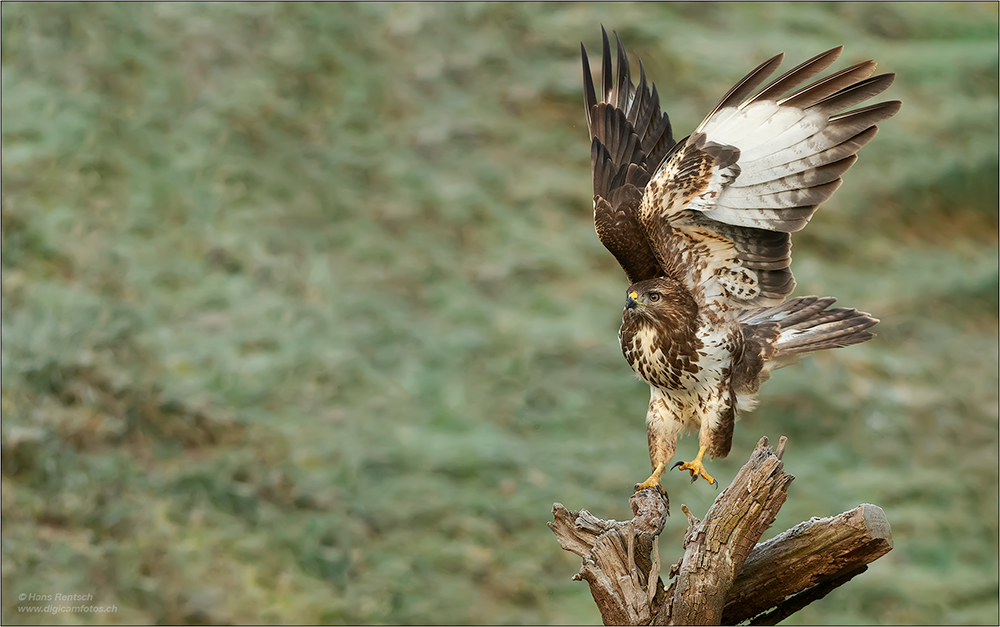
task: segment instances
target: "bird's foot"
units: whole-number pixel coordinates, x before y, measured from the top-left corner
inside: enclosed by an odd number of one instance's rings
[[[662,494],[665,494],[660,484],[660,477],[664,469],[665,465],[661,462],[659,462],[653,472],[647,480],[634,486],[634,493],[637,493],[643,490],[654,487]]]
[[[702,446],[695,460],[688,462],[678,462],[670,469],[678,468],[689,471],[691,476],[691,482],[696,481],[699,476],[705,479],[711,485],[717,485],[716,481],[706,470],[702,461],[706,448]]]

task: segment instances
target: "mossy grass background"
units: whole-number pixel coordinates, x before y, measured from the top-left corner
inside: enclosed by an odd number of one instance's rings
[[[825,294],[882,318],[874,342],[812,357],[777,373],[763,389],[759,409],[738,422],[732,454],[709,468],[727,484],[761,435],[787,435],[786,469],[797,477],[771,535],[809,517],[834,515],[867,501],[886,509],[896,548],[856,580],[786,621],[790,624],[995,624],[998,620],[998,248],[998,25],[996,3],[555,4],[3,4],[2,9],[2,618],[4,623],[599,623],[586,584],[569,581],[580,562],[559,548],[545,524],[553,500],[606,517],[626,518],[629,488],[649,470],[643,420],[648,393],[620,356],[616,336],[626,279],[594,234],[578,43],[598,52],[601,24],[616,30],[656,84],[679,137],[686,135],[735,80],[775,52],[786,51],[786,67],[841,43],[847,48],[837,68],[872,57],[899,77],[886,96],[905,103],[845,177],[845,185],[794,241],[797,294]],[[117,613],[34,615],[18,610],[19,593],[93,594],[93,604],[117,605]],[[674,506],[704,514],[716,491],[675,472],[665,479]],[[677,559],[686,521],[674,515],[659,544],[664,562]],[[693,456],[697,441],[685,438],[679,456]]]

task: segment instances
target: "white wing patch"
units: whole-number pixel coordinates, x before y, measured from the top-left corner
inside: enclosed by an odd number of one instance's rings
[[[672,214],[685,210],[700,211],[712,219],[729,225],[792,233],[803,228],[818,205],[828,199],[840,185],[840,175],[853,164],[853,155],[875,135],[875,124],[893,115],[899,108],[898,102],[886,102],[845,113],[837,113],[877,95],[892,83],[892,74],[871,78],[876,63],[868,61],[837,72],[785,96],[790,91],[828,66],[841,53],[838,48],[815,57],[777,79],[752,96],[748,94],[777,67],[778,56],[748,75],[720,103],[687,140],[694,148],[713,144],[715,153],[738,154],[734,164],[730,159],[717,169],[701,163],[702,180],[693,186],[689,173],[676,171],[687,150],[678,151],[656,174],[668,177],[661,185],[668,193],[677,187],[686,192],[673,195],[672,200],[684,203],[662,208]]]

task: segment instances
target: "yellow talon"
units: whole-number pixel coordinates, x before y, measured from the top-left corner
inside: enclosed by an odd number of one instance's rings
[[[635,485],[634,492],[636,493],[649,488],[656,487],[662,494],[663,490],[660,486],[660,476],[665,468],[664,463],[659,462],[653,472],[648,479],[641,483]]]
[[[710,485],[715,485],[716,481],[712,476],[707,473],[702,460],[707,448],[706,446],[701,446],[697,457],[691,462],[679,462],[672,467],[690,471],[692,484],[700,476],[710,483]]]

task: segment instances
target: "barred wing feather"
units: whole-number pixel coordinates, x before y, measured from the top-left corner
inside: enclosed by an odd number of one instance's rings
[[[692,253],[705,267],[684,277],[694,292],[703,292],[703,304],[746,306],[775,305],[795,289],[790,269],[790,233],[803,229],[820,204],[830,198],[842,182],[840,177],[857,161],[856,153],[878,132],[875,125],[895,114],[902,104],[894,100],[844,112],[888,89],[895,75],[888,74],[872,77],[876,63],[865,61],[798,88],[833,63],[843,50],[841,46],[815,56],[753,93],[780,65],[782,54],[762,63],[730,90],[690,137],[681,141],[656,170],[645,190],[638,218],[648,232],[660,235],[651,239],[653,253],[663,269],[678,268],[691,262]],[[731,246],[692,247],[712,236],[726,238]]]
[[[601,241],[615,257],[632,283],[662,275],[662,270],[651,247],[646,233],[637,218],[644,190],[654,169],[675,145],[668,116],[660,111],[658,94],[655,85],[649,88],[641,62],[638,88],[631,81],[628,60],[621,42],[617,40],[617,67],[613,74],[610,46],[606,31],[602,28],[603,41],[601,91],[596,92],[586,51],[581,44],[583,67],[585,102],[588,126],[592,140],[592,169],[594,180],[594,210],[595,228]]]

